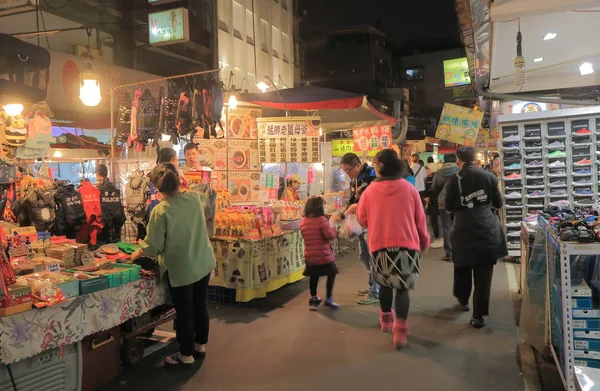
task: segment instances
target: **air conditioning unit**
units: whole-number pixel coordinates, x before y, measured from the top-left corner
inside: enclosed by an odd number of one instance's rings
[[[83,45],[81,45],[75,44],[77,45],[73,45],[73,54],[77,56],[82,57],[87,59],[88,53],[87,47]],[[91,48],[93,49],[90,49],[90,53],[92,58],[92,60],[97,61],[103,62],[103,53],[101,50],[95,49]]]
[[[39,4],[39,0],[12,0],[10,1],[0,1],[0,16],[4,16],[16,13],[31,11],[35,10]]]

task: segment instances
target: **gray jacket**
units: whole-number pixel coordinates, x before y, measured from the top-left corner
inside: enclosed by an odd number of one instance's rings
[[[444,163],[441,169],[434,174],[432,186],[432,192],[438,195],[438,206],[440,211],[446,211],[445,198],[448,180],[458,172],[459,168],[456,163]]]

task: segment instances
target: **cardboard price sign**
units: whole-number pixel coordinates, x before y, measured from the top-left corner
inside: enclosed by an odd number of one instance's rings
[[[380,150],[388,148],[392,145],[392,141],[391,126],[387,125],[383,125],[381,126],[373,126],[353,129],[354,151],[365,151]]]

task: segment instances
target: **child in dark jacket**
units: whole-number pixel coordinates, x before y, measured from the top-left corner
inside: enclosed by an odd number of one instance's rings
[[[301,222],[301,233],[305,243],[305,248],[304,253],[306,266],[303,275],[310,277],[310,293],[309,306],[316,308],[323,302],[321,298],[317,296],[317,287],[320,276],[327,276],[327,297],[325,303],[326,306],[335,309],[339,308],[339,304],[335,303],[332,298],[332,292],[336,274],[339,272],[335,263],[335,259],[330,241],[336,239],[336,231],[330,224],[324,213],[324,200],[320,197],[310,197],[306,203],[304,214],[305,216]]]

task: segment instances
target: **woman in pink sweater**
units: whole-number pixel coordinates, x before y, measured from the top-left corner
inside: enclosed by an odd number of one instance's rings
[[[403,178],[408,168],[407,163],[399,158],[396,152],[389,148],[378,153],[374,160],[377,178],[362,195],[357,210],[357,220],[369,230],[368,243],[371,254],[371,268],[375,279],[380,285],[380,323],[383,331],[393,331],[393,344],[398,349],[407,345],[409,298],[409,290],[414,288],[419,275],[420,261],[420,252],[428,248],[430,243],[423,206],[418,192],[412,184]],[[394,292],[396,292],[395,315],[392,311]]]
[[[306,266],[303,275],[310,277],[310,294],[309,305],[314,308],[318,307],[323,300],[317,296],[317,287],[320,276],[327,276],[327,296],[325,305],[333,309],[339,308],[339,305],[332,300],[332,292],[336,274],[338,274],[338,269],[334,261],[335,259],[330,241],[336,239],[336,231],[330,224],[324,213],[324,200],[320,197],[310,197],[306,203],[304,214],[305,216],[301,222],[301,233],[305,243],[305,248],[304,253]]]

